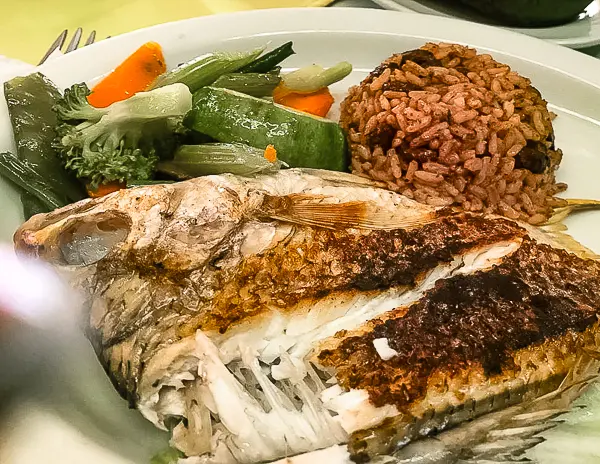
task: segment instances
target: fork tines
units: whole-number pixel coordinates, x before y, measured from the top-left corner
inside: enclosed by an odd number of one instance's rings
[[[68,33],[67,28],[59,34],[59,35],[51,45],[38,64],[39,65],[43,64],[56,50],[61,50],[66,41]],[[64,52],[65,54],[76,50],[79,46],[83,32],[82,28],[78,27]],[[86,46],[95,42],[96,32],[94,29],[90,34],[84,44]]]

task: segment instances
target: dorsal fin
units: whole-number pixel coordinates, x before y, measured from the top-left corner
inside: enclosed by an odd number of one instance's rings
[[[482,464],[520,461],[526,459],[523,453],[544,441],[543,433],[559,425],[557,418],[569,412],[575,399],[599,377],[600,369],[600,353],[595,345],[585,347],[580,357],[561,383],[555,390],[533,400],[483,415],[468,422],[464,422],[456,427],[440,433],[434,437],[409,444],[393,456],[401,462],[425,462],[425,457],[432,457],[426,462],[442,462],[432,459],[438,456],[445,458],[443,462],[451,462],[466,464]],[[427,440],[432,444],[427,447]]]

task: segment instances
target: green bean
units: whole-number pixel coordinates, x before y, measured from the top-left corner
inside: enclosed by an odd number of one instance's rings
[[[61,207],[69,203],[66,197],[54,191],[51,185],[26,161],[20,160],[9,152],[0,153],[0,175],[27,192],[39,199],[45,206],[51,210]]]
[[[84,191],[80,183],[65,170],[52,145],[56,136],[55,128],[57,124],[57,117],[53,110],[53,106],[60,97],[60,93],[53,83],[40,73],[35,73],[24,77],[17,77],[4,84],[5,94],[17,148],[16,154],[18,158],[28,163],[30,167],[39,173],[55,191],[65,196],[71,201],[77,201],[85,197]]]
[[[295,53],[293,49],[293,42],[290,41],[271,51],[257,58],[252,62],[240,69],[240,72],[249,73],[266,73],[270,71],[287,58]]]
[[[50,212],[45,204],[34,195],[28,192],[24,191],[20,196],[24,214],[25,220],[27,220],[37,214]]]

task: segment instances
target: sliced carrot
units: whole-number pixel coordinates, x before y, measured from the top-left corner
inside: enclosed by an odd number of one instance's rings
[[[287,96],[294,93],[294,92],[289,89],[282,82],[274,89],[273,94],[273,100],[275,103],[284,104],[282,103],[281,103]]]
[[[89,197],[94,198],[98,198],[109,194],[122,189],[126,188],[126,185],[121,183],[116,182],[112,182],[107,184],[101,184],[97,189],[92,189],[89,185],[87,188],[87,192]]]
[[[273,98],[274,102],[291,108],[321,117],[325,117],[333,105],[334,100],[328,88],[324,88],[312,93],[306,94],[293,92],[286,88],[280,84],[273,92]]]
[[[88,97],[88,101],[93,107],[104,108],[116,102],[124,100],[137,93],[148,89],[157,77],[166,71],[166,66],[161,47],[158,43],[148,42],[139,48],[93,88],[91,93]]]
[[[264,155],[265,159],[274,164],[277,160],[277,152],[274,146],[270,144],[265,148]]]

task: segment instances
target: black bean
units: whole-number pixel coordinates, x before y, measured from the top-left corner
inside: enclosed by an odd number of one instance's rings
[[[402,60],[401,65],[407,61],[411,61],[425,68],[430,67],[442,67],[443,65],[441,61],[436,58],[431,52],[424,50],[418,49],[405,52],[402,55]]]
[[[526,169],[530,171],[534,174],[541,174],[547,169],[550,164],[550,160],[546,152],[546,147],[536,142],[529,141],[526,147],[523,148],[515,158],[515,168],[520,169]]]

